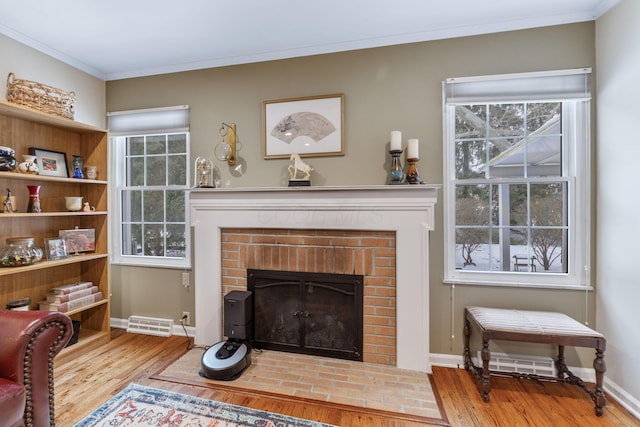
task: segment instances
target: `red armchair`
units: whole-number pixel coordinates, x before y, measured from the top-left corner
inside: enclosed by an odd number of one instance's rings
[[[65,346],[73,334],[72,320],[66,315],[58,312],[0,310],[0,411],[1,417],[0,424],[12,427],[17,426],[38,427],[55,426],[54,407],[53,359]]]

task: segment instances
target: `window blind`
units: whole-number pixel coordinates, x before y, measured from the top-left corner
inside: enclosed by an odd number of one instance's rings
[[[475,77],[468,77],[448,78],[443,83],[443,93],[445,105],[465,105],[477,103],[522,102],[528,101],[547,102],[571,100],[591,100],[591,68],[578,69],[525,73],[494,75]]]
[[[113,136],[160,133],[168,133],[189,131],[189,105],[177,106],[113,112],[107,114],[109,134]]]

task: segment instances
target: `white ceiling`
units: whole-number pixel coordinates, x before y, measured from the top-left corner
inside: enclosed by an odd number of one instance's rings
[[[211,0],[19,0],[0,0],[0,33],[41,51],[99,78],[109,80],[350,50],[594,20],[621,0],[239,0],[233,1]]]

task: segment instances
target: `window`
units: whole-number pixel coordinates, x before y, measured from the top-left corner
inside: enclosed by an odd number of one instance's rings
[[[189,225],[187,219],[187,191],[189,187],[189,149],[188,106],[157,109],[109,113],[109,128],[111,140],[113,172],[112,219],[116,233],[113,240],[113,262],[123,264],[183,268],[190,268]]]
[[[589,286],[590,199],[589,194],[590,166],[590,69],[455,79],[444,81],[445,165],[444,193],[445,213],[445,280],[449,282],[525,286],[579,287]]]

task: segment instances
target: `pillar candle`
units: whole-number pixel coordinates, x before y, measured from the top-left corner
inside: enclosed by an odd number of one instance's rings
[[[419,140],[417,139],[409,139],[408,141],[407,158],[419,158],[419,151],[418,146]]]
[[[390,146],[390,150],[401,150],[401,131],[392,131],[391,134]]]

